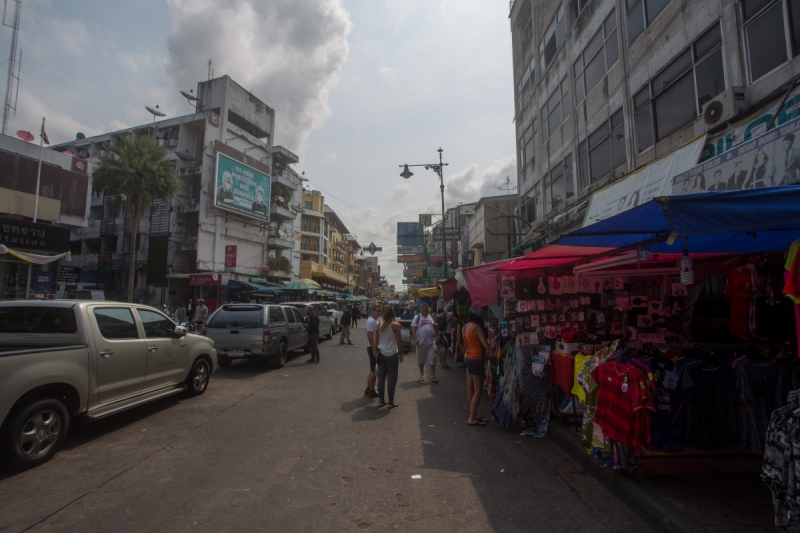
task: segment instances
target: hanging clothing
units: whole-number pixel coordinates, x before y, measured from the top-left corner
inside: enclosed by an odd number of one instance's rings
[[[752,276],[750,270],[740,266],[730,271],[726,285],[725,298],[728,302],[729,306],[731,323],[731,334],[735,337],[745,340],[751,339],[750,318],[751,309],[750,305],[753,299],[753,289]]]
[[[573,387],[573,382],[575,362],[574,358],[567,354],[557,352],[553,352],[551,356],[552,366],[552,371],[550,375],[550,379],[551,383],[557,385],[568,395]]]
[[[581,386],[578,381],[578,376],[587,360],[591,358],[589,354],[577,353],[574,358],[574,368],[573,385],[570,392],[576,396],[582,404],[586,402],[586,392]]]
[[[800,413],[798,399],[800,391],[792,391],[786,406],[773,411],[767,431],[761,479],[771,489],[775,516],[775,524],[780,532],[793,533],[800,531],[800,499],[798,495],[798,483],[800,483]]]
[[[682,382],[682,393],[687,406],[686,431],[686,444],[701,449],[717,449],[730,445],[738,445],[740,441],[735,407],[736,397],[736,374],[730,367],[711,361],[701,361],[685,367]]]

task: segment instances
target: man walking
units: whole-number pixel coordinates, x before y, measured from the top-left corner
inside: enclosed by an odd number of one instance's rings
[[[352,321],[352,325],[354,328],[358,328],[357,323],[358,319],[360,316],[360,307],[358,306],[354,306],[356,307],[352,307],[352,315],[351,313]]]
[[[320,357],[318,346],[319,330],[319,318],[316,314],[314,307],[310,305],[307,308],[307,315],[305,319],[305,325],[304,330],[308,332],[308,344],[311,354],[311,358],[305,362],[318,364]]]
[[[373,304],[370,309],[369,317],[366,325],[368,344],[368,353],[370,369],[367,379],[367,387],[365,390],[365,395],[374,398],[378,397],[377,391],[375,390],[376,386],[377,342],[376,332],[378,327],[378,323],[377,319],[380,315],[381,307],[379,304]]]
[[[204,299],[200,298],[196,309],[194,317],[198,325],[203,325],[207,319],[210,312],[204,302]]]
[[[344,340],[346,337],[348,345],[353,345],[350,338],[350,326],[352,318],[351,311],[349,306],[345,306],[341,319],[342,329],[340,337],[340,344],[345,344]]]
[[[425,382],[425,363],[430,367],[431,382],[435,384],[439,382],[435,375],[436,363],[436,358],[435,341],[438,335],[438,327],[434,318],[430,315],[428,304],[424,303],[420,307],[420,314],[413,319],[411,326],[412,335],[416,346],[417,354],[417,362],[419,369],[421,382]]]
[[[194,314],[196,306],[193,299],[189,298],[187,302],[186,309],[186,315],[187,321],[191,321],[194,317]]]

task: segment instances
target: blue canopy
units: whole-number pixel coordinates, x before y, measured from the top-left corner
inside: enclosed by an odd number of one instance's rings
[[[639,245],[646,250],[663,253],[680,253],[687,245],[690,253],[754,253],[788,249],[791,243],[800,238],[800,186],[780,186],[738,191],[711,192],[656,198],[635,208],[573,232],[557,240],[555,244],[571,246],[589,246],[618,248]],[[677,236],[671,246],[666,242],[670,235]]]

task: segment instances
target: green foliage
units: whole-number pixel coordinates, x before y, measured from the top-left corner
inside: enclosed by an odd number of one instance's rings
[[[276,182],[272,182],[271,188],[272,186],[271,197],[272,201],[281,207],[288,209],[291,200],[293,195],[293,190],[287,186]],[[280,196],[284,198],[283,202],[278,201],[275,197]]]
[[[281,255],[276,255],[275,257],[269,258],[268,263],[269,267],[274,270],[283,271],[291,273],[293,272],[293,266],[289,258]]]

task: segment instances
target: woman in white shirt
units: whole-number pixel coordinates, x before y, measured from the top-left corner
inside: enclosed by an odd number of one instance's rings
[[[377,372],[379,403],[379,407],[386,405],[385,396],[386,383],[388,379],[388,399],[389,409],[399,406],[394,401],[394,396],[399,370],[399,363],[403,362],[401,332],[401,326],[395,319],[394,311],[390,306],[385,305],[382,312],[382,321],[375,334],[377,338],[376,343],[378,351],[377,358]]]

